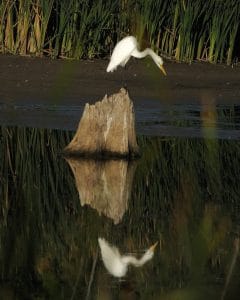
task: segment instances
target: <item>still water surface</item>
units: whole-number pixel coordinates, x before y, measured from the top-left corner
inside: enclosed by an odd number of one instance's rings
[[[142,118],[141,107],[137,111],[137,125],[141,134],[137,137],[142,153],[141,159],[135,162],[78,160],[62,157],[61,152],[71,139],[73,131],[10,126],[2,125],[0,131],[0,218],[0,299],[174,299],[239,299],[240,287],[239,237],[240,231],[240,171],[239,106],[178,105],[158,112],[154,109]],[[120,252],[141,257],[146,249],[157,241],[154,257],[140,268],[130,267],[126,275],[119,279],[109,273],[103,263],[98,242],[99,236],[119,248]]]

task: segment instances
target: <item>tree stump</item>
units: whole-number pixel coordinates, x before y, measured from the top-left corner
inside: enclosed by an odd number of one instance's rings
[[[102,100],[97,102],[93,105],[86,104],[76,133],[72,140],[64,150],[65,154],[72,156],[74,155],[95,158],[134,158],[139,156],[139,148],[137,144],[135,130],[135,118],[133,104],[129,97],[128,93],[125,89],[121,88],[119,92],[108,97],[106,95]]]

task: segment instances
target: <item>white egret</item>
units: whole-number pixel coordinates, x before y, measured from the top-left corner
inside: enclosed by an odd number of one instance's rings
[[[163,66],[163,59],[159,56],[152,50],[149,48],[147,48],[143,51],[139,51],[138,48],[138,44],[136,38],[133,36],[127,36],[118,42],[115,47],[111,56],[111,58],[107,68],[107,72],[113,72],[120,64],[123,68],[124,67],[130,58],[132,56],[138,58],[143,58],[147,56],[147,55],[151,56],[153,60],[163,73],[166,76],[166,72]]]
[[[126,275],[128,269],[128,265],[132,264],[136,267],[140,267],[146,263],[147,261],[151,260],[154,255],[154,250],[158,243],[159,242],[157,242],[148,249],[146,251],[140,259],[138,259],[135,257],[131,255],[121,255],[117,247],[111,245],[103,238],[98,238],[98,242],[101,250],[102,259],[105,266],[109,273],[116,277],[122,277]]]

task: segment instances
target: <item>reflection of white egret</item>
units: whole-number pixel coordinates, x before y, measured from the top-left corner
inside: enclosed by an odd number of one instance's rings
[[[143,51],[142,52],[138,50],[138,44],[136,38],[132,36],[127,36],[121,40],[117,43],[114,49],[109,63],[107,68],[107,72],[111,72],[113,71],[120,65],[124,67],[130,58],[132,56],[138,58],[143,58],[147,56],[147,55],[151,56],[153,60],[163,73],[166,76],[166,72],[163,66],[163,61],[161,57],[157,55],[154,51],[149,48],[147,48]]]
[[[121,255],[119,252],[118,248],[109,244],[104,238],[98,238],[98,240],[101,251],[103,262],[106,268],[113,276],[118,277],[123,277],[127,273],[128,267],[131,264],[137,267],[144,265],[147,261],[151,260],[154,254],[154,250],[158,243],[159,242],[157,242],[148,249],[146,251],[143,256],[139,259],[135,258],[134,256],[128,255]]]

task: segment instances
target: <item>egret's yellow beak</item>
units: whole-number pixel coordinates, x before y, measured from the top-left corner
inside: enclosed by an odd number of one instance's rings
[[[166,77],[167,74],[163,66],[164,65],[159,65],[160,70],[161,70]]]
[[[154,251],[155,249],[158,244],[158,242],[157,242],[149,248],[149,250]]]

